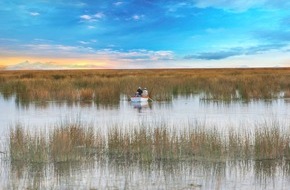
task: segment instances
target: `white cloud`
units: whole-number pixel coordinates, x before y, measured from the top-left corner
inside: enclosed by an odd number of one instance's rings
[[[39,16],[41,14],[37,12],[30,12],[29,14],[32,16]]]
[[[85,45],[90,44],[90,42],[84,41],[79,41],[79,43]]]
[[[89,20],[93,18],[92,17],[88,15],[81,15],[80,18],[85,20]]]
[[[119,1],[112,4],[116,5],[114,6],[119,6],[123,4],[124,2]]]
[[[93,49],[89,47],[77,46],[70,46],[58,44],[26,44],[16,51],[15,54],[21,53],[23,55],[29,56],[46,57],[50,57],[61,58],[65,57],[70,58],[79,57],[86,54],[91,54],[95,51]]]
[[[104,18],[105,16],[105,14],[101,12],[99,12],[93,15],[86,15],[88,14],[84,15],[81,15],[80,18],[85,21],[94,22]]]
[[[140,18],[140,16],[138,15],[134,15],[131,17],[135,20],[139,20]]]
[[[20,46],[17,50],[12,50],[7,47],[0,51],[5,53],[5,55],[15,56],[20,54],[26,57],[41,57],[57,59],[57,58],[78,59],[86,59],[103,60],[107,60],[111,62],[117,62],[121,61],[128,62],[153,61],[162,60],[171,60],[175,59],[174,51],[163,50],[155,51],[143,49],[136,49],[127,51],[121,50],[115,50],[113,45],[109,46],[112,48],[102,49],[97,50],[87,46],[91,44],[97,43],[97,40],[94,39],[90,40],[82,40],[78,41],[79,45],[74,46],[70,46],[59,44],[51,44],[47,43],[39,44],[28,44]]]
[[[95,43],[98,41],[93,39],[92,40],[86,41],[79,41],[77,42],[84,45],[93,44],[91,43]]]
[[[69,69],[92,68],[112,68],[116,69],[137,68],[221,68],[250,67],[272,67],[277,66],[284,67],[289,66],[290,56],[290,52],[285,49],[285,51],[272,51],[266,52],[256,55],[248,55],[234,56],[226,59],[214,60],[202,60],[194,59],[190,60],[178,59],[175,58],[174,52],[170,51],[155,51],[140,49],[128,51],[124,51],[109,49],[104,49],[92,52],[78,52],[75,50],[81,50],[76,47],[72,53],[75,57],[71,59],[67,56],[64,60],[63,64],[60,62],[57,63],[52,61],[42,62],[35,61],[33,62],[27,61],[12,65],[6,67],[10,70],[21,69]],[[54,57],[49,57],[53,60],[54,60]],[[72,60],[76,61],[73,64]],[[59,50],[54,52],[60,52]]]
[[[98,12],[100,13],[96,13],[96,14],[92,16],[95,18],[101,19],[105,17],[105,13],[104,15],[102,12]]]
[[[103,49],[97,51],[96,54],[102,57],[108,57],[113,60],[123,60],[135,62],[142,61],[148,61],[167,60],[173,60],[174,58],[174,52],[170,51],[154,51],[141,49],[126,51],[121,51],[109,49]]]
[[[258,7],[277,8],[286,8],[290,6],[290,2],[287,0],[274,0],[276,1],[270,0],[194,0],[193,2],[196,7],[200,8],[204,8],[211,7],[223,9],[228,10],[239,11],[243,11],[252,8]]]
[[[242,10],[247,9],[251,7],[261,3],[261,2],[265,0],[255,0],[257,1],[250,0],[252,1],[244,0],[237,0],[233,1],[229,0],[196,0],[195,3],[196,6],[200,8],[215,7],[217,8],[228,9]]]
[[[5,66],[5,70],[43,70],[60,69],[64,69],[65,67],[56,64],[52,62],[43,62],[45,63],[39,62],[34,62],[32,63],[28,61],[25,61],[14,65],[10,65],[6,67]]]
[[[140,20],[144,18],[144,15],[138,15],[136,14],[134,15],[130,18],[136,21]]]

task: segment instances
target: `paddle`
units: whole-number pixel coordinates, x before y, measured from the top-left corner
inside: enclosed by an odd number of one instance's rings
[[[151,98],[149,97],[147,98],[153,102],[154,100]]]

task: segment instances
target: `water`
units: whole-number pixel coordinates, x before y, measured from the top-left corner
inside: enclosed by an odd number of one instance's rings
[[[174,163],[163,162],[147,164],[137,163],[126,163],[110,159],[98,160],[87,163],[61,163],[12,166],[10,162],[6,159],[4,154],[0,154],[2,158],[0,176],[0,186],[9,189],[22,189],[26,187],[40,189],[252,189],[290,189],[290,170],[288,161],[278,162],[272,160],[264,161],[205,161],[199,160]],[[43,103],[33,102],[26,104],[18,104],[13,97],[4,100],[0,95],[0,106],[1,140],[2,148],[7,140],[9,127],[19,123],[31,130],[46,129],[64,121],[79,121],[89,123],[96,127],[106,128],[115,124],[126,127],[136,123],[147,123],[162,122],[182,128],[183,124],[190,122],[199,122],[225,130],[229,127],[237,128],[241,127],[252,130],[255,124],[274,121],[284,124],[289,127],[290,119],[290,101],[283,99],[260,101],[240,102],[242,101],[226,102],[202,101],[198,95],[176,97],[170,102],[156,102],[140,104],[134,104],[128,101],[122,96],[118,105],[101,105],[91,102],[66,103],[62,102],[47,102]]]
[[[290,119],[290,102],[284,99],[280,99],[268,101],[255,101],[245,102],[237,101],[228,103],[222,102],[206,101],[200,100],[200,96],[196,95],[197,96],[181,97],[174,98],[171,102],[131,103],[122,97],[119,105],[114,105],[108,106],[98,105],[93,102],[79,102],[75,103],[53,102],[44,102],[46,103],[33,102],[24,106],[18,105],[13,97],[7,100],[0,97],[0,106],[1,110],[0,115],[1,130],[18,122],[26,125],[36,127],[46,127],[67,119],[72,120],[76,119],[98,125],[121,124],[130,124],[138,122],[148,122],[161,121],[178,125],[183,122],[192,122],[199,121],[221,127],[226,127],[229,125],[237,127],[244,124],[250,125],[268,121],[278,121],[284,123],[289,123]]]

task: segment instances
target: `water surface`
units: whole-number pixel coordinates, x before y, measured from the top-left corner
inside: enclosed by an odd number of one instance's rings
[[[121,123],[125,125],[130,123],[143,122],[161,121],[178,125],[182,122],[193,122],[198,121],[222,127],[230,126],[239,126],[242,124],[246,124],[245,126],[266,121],[277,121],[287,123],[290,121],[290,102],[284,99],[243,102],[239,101],[228,102],[208,101],[201,100],[199,95],[186,97],[180,96],[175,98],[169,102],[133,103],[129,102],[125,97],[122,97],[118,105],[99,105],[93,102],[77,102],[73,103],[59,102],[32,102],[26,105],[17,104],[13,97],[5,101],[0,95],[0,105],[1,109],[0,118],[2,129],[17,122],[30,126],[39,127],[48,126],[67,119],[77,119],[95,124],[96,125],[104,124],[109,125],[113,123]]]
[[[146,164],[138,163],[129,163],[111,159],[97,160],[87,163],[80,162],[26,165],[11,165],[4,155],[0,154],[2,159],[1,164],[0,186],[9,189],[21,189],[25,188],[48,189],[166,189],[290,189],[290,170],[288,161],[277,161],[273,160],[259,161],[249,160],[207,161],[197,160],[177,162],[163,162]],[[241,101],[223,102],[201,100],[199,95],[179,96],[168,102],[157,102],[138,104],[129,102],[122,96],[118,105],[100,105],[93,102],[33,102],[21,104],[13,97],[6,99],[0,96],[0,104],[1,142],[3,147],[7,141],[9,127],[14,126],[19,123],[31,130],[48,129],[58,123],[70,121],[84,122],[91,123],[94,127],[103,129],[115,125],[128,128],[135,123],[165,123],[169,126],[176,126],[182,129],[184,123],[193,122],[207,123],[205,126],[213,126],[225,130],[231,127],[252,130],[256,124],[266,122],[277,122],[285,124],[285,127],[289,127],[290,119],[290,102],[284,99],[242,102]]]

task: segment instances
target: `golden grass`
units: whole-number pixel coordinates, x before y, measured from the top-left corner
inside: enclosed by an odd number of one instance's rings
[[[14,130],[10,130],[10,141],[9,145],[10,155],[12,161],[21,161],[37,163],[42,162],[47,162],[48,160],[48,154],[47,143],[43,134],[39,133],[34,135],[34,136],[27,131],[24,131],[23,127],[19,125],[17,125]]]
[[[81,126],[78,124],[69,124],[65,127],[57,128],[47,135],[48,134],[40,133],[31,134],[31,132],[23,130],[25,129],[18,125],[10,131],[10,144],[9,142],[10,157],[12,161],[23,161],[32,163],[57,162],[61,162],[78,161],[87,160],[91,159],[96,156],[97,151],[101,149],[103,145],[103,141],[99,138],[97,139],[92,128]]]
[[[73,161],[91,158],[94,153],[91,149],[95,149],[97,144],[92,128],[83,128],[76,124],[74,124],[64,128],[56,129],[52,132],[50,138],[49,147],[51,159],[55,162],[60,162]]]
[[[279,92],[285,92],[285,97],[289,97],[290,83],[290,68],[285,68],[281,69],[277,68],[269,69],[263,69],[172,69],[126,70],[78,70],[56,71],[0,71],[0,91],[3,96],[7,98],[15,94],[20,102],[56,100],[69,101],[90,100],[100,103],[111,104],[118,103],[121,94],[130,95],[134,94],[138,86],[147,87],[151,98],[158,101],[171,100],[174,95],[188,95],[194,93],[203,93],[203,99],[210,100],[232,100],[267,99],[278,98]]]
[[[286,131],[278,123],[258,125],[253,133],[231,129],[228,133],[224,133],[214,128],[207,128],[203,126],[193,124],[189,124],[188,129],[181,130],[177,127],[169,129],[168,124],[161,124],[134,126],[129,130],[125,130],[117,126],[109,129],[107,133],[104,134],[90,127],[79,124],[69,124],[53,130],[46,136],[41,133],[36,133],[33,135],[20,126],[16,126],[10,133],[10,156],[12,161],[19,160],[29,162],[52,162],[85,161],[100,158],[107,158],[115,160],[123,160],[135,162],[177,161],[201,159],[202,160],[267,160],[271,159],[276,160],[290,159],[290,131]]]

